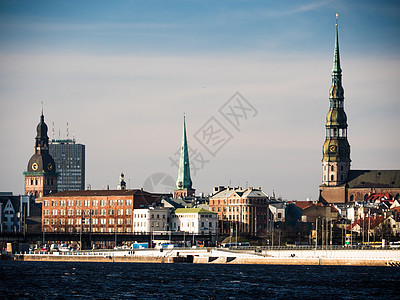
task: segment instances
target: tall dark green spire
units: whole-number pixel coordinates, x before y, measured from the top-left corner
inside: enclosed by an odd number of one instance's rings
[[[334,57],[332,73],[337,75],[341,75],[342,71],[340,65],[339,45],[338,32],[338,21],[336,16],[336,34],[335,42]],[[335,15],[337,16],[339,15]]]
[[[342,84],[342,70],[340,64],[338,29],[337,14],[336,17],[336,24],[334,56],[332,74],[332,83],[329,97],[330,105],[326,120],[326,137],[323,149],[323,184],[331,186],[343,184],[347,178],[348,172],[350,168],[350,146],[347,139],[347,117],[344,108],[344,90]]]
[[[192,183],[190,173],[190,167],[188,150],[187,141],[186,130],[185,117],[184,115],[183,133],[181,150],[179,168],[177,183],[177,188],[180,189],[192,189]]]

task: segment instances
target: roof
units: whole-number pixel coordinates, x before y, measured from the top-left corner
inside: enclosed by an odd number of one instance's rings
[[[295,205],[303,210],[306,208],[307,208],[313,205],[315,203],[312,201],[293,201],[293,202]]]
[[[400,188],[400,170],[350,170],[347,182],[348,188],[369,188],[373,187],[378,188]]]
[[[391,195],[388,193],[372,193],[372,194],[368,196],[365,200],[365,201],[369,201],[384,200],[392,199]]]
[[[123,196],[144,195],[159,196],[163,196],[163,194],[156,194],[148,192],[138,189],[130,189],[126,190],[80,190],[76,191],[76,190],[63,191],[56,193],[47,195],[42,198],[63,197],[71,197],[94,196]]]
[[[244,198],[258,198],[262,197],[264,198],[269,196],[263,191],[259,189],[251,188],[244,189],[240,188],[232,188],[228,187],[228,188],[214,194],[211,198],[226,198],[232,196],[235,192],[239,197]]]
[[[178,208],[175,210],[175,214],[194,213],[202,213],[213,214],[217,214],[214,212],[210,211],[203,208]]]
[[[364,226],[369,226],[370,229],[373,229],[383,222],[385,219],[385,217],[383,216],[379,216],[375,217],[367,217],[358,219],[358,220],[350,225],[346,228],[348,230],[350,230],[350,226],[353,228],[357,225],[361,226],[359,227],[363,226],[362,223],[364,223]]]

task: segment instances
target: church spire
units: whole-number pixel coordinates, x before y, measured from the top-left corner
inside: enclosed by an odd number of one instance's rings
[[[336,35],[335,40],[334,57],[332,73],[332,77],[334,75],[341,75],[342,71],[340,65],[339,43],[338,34],[338,14],[336,14]]]
[[[178,176],[177,183],[176,181],[177,186],[177,190],[175,190],[174,195],[175,198],[180,197],[184,197],[193,195],[195,190],[192,187],[192,182],[190,174],[190,168],[188,148],[186,130],[185,115],[184,117],[183,128],[183,132],[181,148],[179,167]]]
[[[334,56],[332,74],[332,83],[329,97],[330,105],[326,120],[326,137],[323,149],[323,185],[332,186],[342,185],[346,180],[350,169],[350,146],[347,139],[347,117],[344,108],[344,90],[342,86],[342,72],[340,64],[338,30],[337,13],[336,15],[336,24]]]

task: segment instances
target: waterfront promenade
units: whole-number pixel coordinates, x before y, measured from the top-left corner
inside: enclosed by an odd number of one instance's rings
[[[400,265],[400,250],[388,249],[356,249],[339,249],[335,250],[303,248],[267,249],[251,247],[244,249],[208,248],[185,248],[163,249],[117,250],[89,251],[55,252],[52,253],[34,252],[17,253],[13,255],[14,260],[27,261],[59,261],[116,262],[175,263],[181,262],[192,263],[235,264],[263,264],[286,265],[343,265],[376,266],[396,266]]]

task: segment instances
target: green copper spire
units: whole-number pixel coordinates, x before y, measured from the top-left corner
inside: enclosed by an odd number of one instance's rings
[[[339,48],[338,31],[338,14],[336,14],[336,35],[335,42],[334,57],[332,73],[333,73],[332,76],[335,75],[341,75],[342,69],[341,71],[340,62]]]
[[[350,168],[350,146],[347,137],[347,130],[348,126],[347,121],[347,116],[344,109],[344,90],[342,84],[342,72],[340,64],[339,47],[337,13],[336,15],[336,22],[335,43],[332,75],[332,82],[329,94],[329,98],[330,104],[325,126],[326,130],[326,136],[323,148],[323,184],[330,186],[337,186],[345,182]]]
[[[188,150],[186,132],[185,117],[184,115],[183,133],[181,151],[180,159],[178,176],[177,183],[177,188],[180,189],[192,189],[192,183],[190,175],[190,170],[189,157]]]

